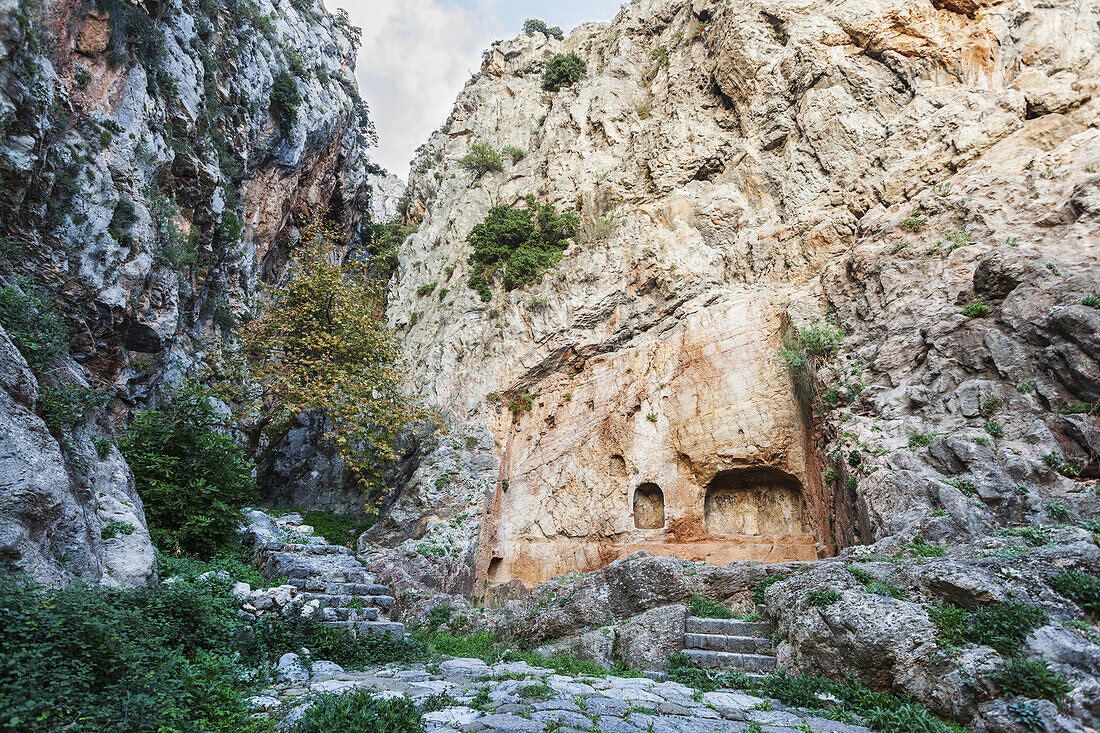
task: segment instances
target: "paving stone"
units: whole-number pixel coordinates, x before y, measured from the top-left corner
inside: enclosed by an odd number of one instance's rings
[[[531,706],[538,711],[559,710],[575,712],[579,712],[580,708],[572,699],[558,698],[545,701],[538,701]]]
[[[635,725],[620,718],[608,716],[602,716],[596,721],[596,725],[600,733],[638,733],[640,729]]]
[[[549,724],[567,725],[582,730],[591,730],[593,726],[592,721],[584,715],[578,712],[562,710],[543,710],[531,713],[531,718]]]
[[[440,666],[444,676],[448,678],[469,680],[476,679],[483,679],[491,676],[491,668],[483,660],[470,658],[455,658],[443,662]]]
[[[546,726],[542,721],[532,720],[509,714],[494,714],[479,718],[477,722],[485,726],[488,730],[517,732],[540,732],[545,730]]]
[[[714,691],[705,693],[704,692],[703,699],[707,704],[715,706],[720,710],[724,708],[732,708],[745,710],[765,702],[763,698],[753,696],[737,691]]]
[[[625,716],[630,710],[630,706],[620,700],[610,698],[601,696],[594,696],[586,699],[583,708],[584,712],[591,716],[603,716],[607,715],[619,717]]]
[[[423,720],[427,723],[432,723],[441,725],[458,726],[476,721],[481,715],[480,711],[466,707],[448,707],[440,710],[423,714]]]

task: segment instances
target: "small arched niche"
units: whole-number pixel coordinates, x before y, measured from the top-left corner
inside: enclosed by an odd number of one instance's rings
[[[707,486],[705,500],[705,530],[711,536],[736,535],[786,535],[803,533],[801,485],[794,477],[778,469],[761,467],[737,469],[720,472]]]
[[[633,506],[634,524],[637,529],[659,529],[664,527],[665,521],[665,514],[663,492],[656,483],[646,482],[637,487],[634,493]]]

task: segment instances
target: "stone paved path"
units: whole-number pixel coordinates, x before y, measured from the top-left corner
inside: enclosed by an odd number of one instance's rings
[[[330,662],[314,662],[312,675],[304,670],[294,655],[288,655],[281,670],[284,681],[253,700],[256,706],[284,719],[278,728],[289,731],[309,706],[310,698],[321,693],[341,693],[364,688],[374,689],[382,697],[407,697],[419,703],[429,696],[448,693],[455,704],[424,716],[427,733],[475,732],[596,733],[741,733],[758,729],[768,733],[869,733],[869,729],[824,719],[810,711],[785,707],[781,703],[731,689],[702,693],[675,682],[660,682],[647,678],[569,677],[522,662],[489,665],[477,659],[451,659],[437,666],[393,665],[357,672],[344,672]]]

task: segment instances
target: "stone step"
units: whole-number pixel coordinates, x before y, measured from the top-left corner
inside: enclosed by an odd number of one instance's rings
[[[345,630],[357,636],[373,634],[387,634],[400,639],[404,634],[404,625],[398,622],[386,621],[323,621],[319,624],[325,627]]]
[[[351,608],[360,606],[367,607],[376,607],[384,609],[390,609],[396,600],[392,596],[384,595],[370,595],[366,596],[354,595],[333,595],[320,593],[303,592],[307,600],[318,600],[322,607]]]
[[[288,578],[288,583],[302,590],[333,595],[353,595],[357,596],[380,595],[387,595],[389,591],[388,586],[374,583],[359,583],[327,580],[323,577],[314,577],[305,578]]]
[[[687,633],[735,636],[747,636],[767,637],[771,632],[771,626],[765,622],[751,622],[723,619],[692,617],[687,617],[685,629]]]
[[[691,660],[694,666],[707,669],[718,669],[741,670],[758,673],[776,670],[776,657],[768,655],[751,654],[715,651],[698,649],[685,649],[684,652]]]
[[[695,649],[741,653],[760,654],[770,652],[773,644],[768,639],[752,636],[730,636],[726,635],[685,633],[685,647]]]
[[[357,608],[337,607],[326,607],[321,609],[318,613],[319,617],[322,621],[375,621],[380,619],[382,615],[381,609],[374,607]]]

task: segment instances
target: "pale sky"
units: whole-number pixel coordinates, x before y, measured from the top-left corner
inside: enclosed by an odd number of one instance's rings
[[[406,179],[414,150],[445,121],[460,90],[471,75],[479,69],[482,51],[493,41],[518,36],[527,17],[541,18],[551,26],[560,26],[567,34],[576,26],[589,21],[611,21],[623,0],[327,0],[326,6],[346,8],[353,23],[364,30],[357,70],[360,92],[368,104],[380,138],[380,147],[372,151],[372,158],[393,173]]]

